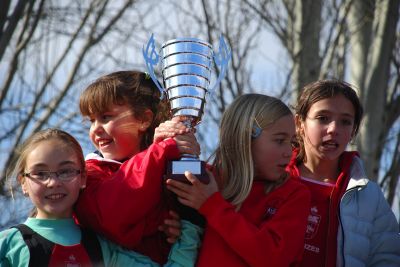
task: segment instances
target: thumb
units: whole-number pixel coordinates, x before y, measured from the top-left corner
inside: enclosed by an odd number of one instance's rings
[[[211,184],[215,185],[215,187],[219,187],[218,186],[216,182],[215,176],[213,174],[211,170],[210,172],[210,170],[206,168],[205,170],[209,177],[210,182],[208,183]]]
[[[185,171],[184,175],[185,175],[188,181],[192,184],[196,183],[198,181],[197,177],[190,172],[189,171]]]

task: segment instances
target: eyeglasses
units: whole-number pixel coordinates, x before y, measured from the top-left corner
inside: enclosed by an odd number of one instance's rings
[[[69,168],[67,169],[62,169],[57,171],[51,172],[53,171],[33,171],[29,173],[23,173],[23,176],[26,177],[36,180],[37,180],[43,183],[47,183],[49,181],[50,177],[57,177],[60,181],[67,182],[68,182],[74,179],[77,175],[81,173],[81,170]]]

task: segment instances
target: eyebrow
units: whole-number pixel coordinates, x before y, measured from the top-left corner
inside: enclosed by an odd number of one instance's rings
[[[271,134],[274,136],[285,135],[283,136],[288,136],[290,135],[286,132],[279,132]]]
[[[316,113],[316,114],[325,113],[333,113],[329,110],[318,110]],[[343,116],[354,117],[354,115],[347,113],[339,113],[339,115]]]
[[[62,161],[60,164],[59,162],[59,166],[63,166],[71,164],[76,164],[76,162],[68,160],[66,161]],[[38,164],[34,164],[34,165],[30,167],[37,167],[35,168],[44,167],[48,167],[48,165],[44,163],[36,163]]]
[[[75,164],[76,164],[76,162],[68,160],[69,161],[64,161],[59,164],[59,165],[63,166],[61,165]]]

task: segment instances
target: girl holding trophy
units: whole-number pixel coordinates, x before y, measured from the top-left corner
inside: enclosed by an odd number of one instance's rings
[[[143,253],[159,263],[165,262],[169,252],[170,246],[165,240],[165,236],[159,233],[159,229],[165,222],[164,229],[170,236],[169,242],[174,242],[180,231],[177,215],[172,212],[172,218],[168,219],[168,208],[165,201],[163,201],[162,182],[166,161],[179,158],[182,153],[199,154],[199,146],[193,134],[187,131],[186,127],[178,122],[173,124],[180,134],[173,138],[162,140],[165,136],[152,145],[154,129],[166,116],[165,103],[160,100],[160,93],[156,85],[145,73],[134,71],[120,71],[101,77],[87,87],[80,97],[80,109],[83,116],[89,119],[91,123],[89,135],[98,152],[86,156],[87,183],[78,200],[75,211],[80,223],[91,228],[121,246]]]
[[[188,172],[185,174],[191,185],[171,179],[166,180],[167,188],[176,194],[181,203],[198,210],[206,219],[207,224],[197,266],[293,266],[299,262],[303,253],[304,239],[307,218],[310,206],[310,194],[306,187],[297,180],[291,179],[285,169],[289,163],[292,152],[292,142],[295,137],[295,129],[294,118],[289,108],[282,101],[269,96],[257,94],[247,94],[239,97],[227,108],[222,117],[220,128],[219,145],[215,153],[209,184],[201,183],[195,176]]]

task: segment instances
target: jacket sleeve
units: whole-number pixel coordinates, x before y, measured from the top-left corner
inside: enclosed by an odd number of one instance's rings
[[[15,228],[11,228],[0,232],[0,267],[24,266],[28,266],[29,264],[30,256],[29,249],[26,245],[21,233]]]
[[[168,258],[168,262],[163,266],[168,267],[193,267],[196,262],[198,253],[201,243],[201,236],[203,232],[202,228],[185,220],[181,220],[182,228],[182,233],[177,242],[175,242],[172,248]]]
[[[361,187],[363,191],[359,198],[359,201],[365,201],[365,204],[360,207],[367,207],[370,209],[361,210],[357,211],[362,215],[358,215],[362,218],[370,218],[367,220],[373,222],[369,229],[371,229],[369,236],[370,248],[368,255],[370,255],[368,259],[368,266],[379,267],[389,267],[400,266],[400,242],[399,225],[394,215],[379,186],[374,182],[367,180],[363,161],[358,157],[354,157],[352,163],[350,176],[363,183],[367,184],[365,188]],[[348,229],[353,229],[353,228],[347,225]],[[354,249],[353,252],[358,250]]]
[[[169,256],[168,261],[164,266],[169,267],[187,267],[194,266],[197,256],[198,249],[200,245],[200,236],[203,230],[199,227],[187,221],[182,221],[182,234],[179,239],[174,245]],[[134,251],[125,249],[109,241],[102,236],[98,236],[102,251],[105,266],[141,266],[156,267],[161,266],[156,262],[155,262],[150,258]]]
[[[287,197],[273,217],[265,221],[258,227],[247,220],[242,214],[235,211],[235,207],[225,200],[219,192],[212,195],[202,206],[199,211],[207,218],[207,226],[212,228],[229,244],[230,248],[250,266],[271,266],[280,267],[287,266],[291,263],[298,261],[302,254],[304,245],[304,239],[307,217],[309,213],[310,203],[310,193],[305,187],[298,187],[297,190],[293,190]]]
[[[88,175],[86,189],[81,193],[76,206],[76,213],[79,223],[88,226],[97,232],[102,234],[107,238],[127,248],[133,248],[138,245],[142,238],[144,231],[153,220],[146,220],[150,213],[158,212],[162,193],[162,177],[164,173],[166,161],[170,159],[176,158],[180,155],[175,142],[172,138],[158,143],[153,144],[146,150],[136,155],[122,164],[117,170],[106,170],[94,165],[87,164]],[[157,232],[157,226],[154,224],[154,231]],[[154,214],[150,216],[154,220]]]
[[[374,193],[378,195],[378,204],[374,212],[376,215],[373,222],[373,232],[371,238],[371,250],[369,254],[371,258],[369,261],[369,266],[380,267],[391,267],[400,266],[400,242],[399,225],[396,220],[395,216],[380,189],[378,185],[370,182],[369,186],[373,186]]]

